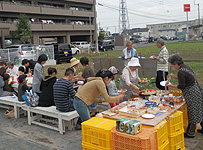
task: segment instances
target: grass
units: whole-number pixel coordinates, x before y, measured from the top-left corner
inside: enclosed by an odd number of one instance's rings
[[[185,62],[185,64],[186,64],[193,68],[194,71],[196,75],[198,81],[202,88],[203,86],[203,80],[202,76],[203,70],[203,42],[197,42],[193,43],[174,43],[166,44],[166,46],[169,51],[170,54],[172,49],[174,51],[176,51],[176,49],[183,59],[184,60],[202,60],[202,62]],[[159,53],[159,49],[157,48],[155,44],[154,45],[154,46],[141,47],[137,48],[136,49],[140,56],[141,53],[141,56],[148,58],[152,55],[156,55]],[[57,70],[58,71],[57,78],[60,78],[64,76],[65,69],[69,67],[70,67],[70,63],[64,63],[51,67],[55,67]],[[111,51],[99,53],[101,58],[106,57],[116,58],[121,55],[122,51],[123,50],[119,50],[115,51]],[[88,54],[87,53],[79,55],[73,57],[75,57],[78,59],[79,59],[84,56],[88,57],[90,61],[90,65],[93,69],[93,64],[92,60],[93,58],[97,58],[99,57],[98,53],[92,53]],[[77,69],[77,73],[83,71],[83,67],[80,65]],[[173,70],[168,73],[172,73],[176,75],[178,71],[177,70]],[[45,66],[44,68],[46,73],[48,71],[46,71],[49,66]],[[177,84],[177,81],[172,81],[172,82]]]

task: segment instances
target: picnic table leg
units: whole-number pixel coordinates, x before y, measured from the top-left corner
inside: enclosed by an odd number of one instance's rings
[[[14,104],[14,115],[17,120],[18,117],[18,113],[17,106],[18,105]]]
[[[30,110],[29,106],[27,110],[28,120],[28,124],[31,125],[31,115],[32,115],[30,111]]]
[[[63,125],[62,120],[61,114],[59,114],[58,117],[58,125],[59,133],[62,134],[64,133]]]

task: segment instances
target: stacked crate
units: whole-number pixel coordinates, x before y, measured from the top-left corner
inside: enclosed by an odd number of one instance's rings
[[[113,150],[156,150],[158,149],[157,140],[157,130],[149,128],[142,128],[142,132],[136,135],[130,135],[132,134],[123,133],[115,130],[112,130],[112,140]]]
[[[183,150],[185,149],[184,144],[184,136],[183,119],[183,112],[179,111],[176,111],[176,112],[169,116],[168,121],[168,126],[169,142],[169,149],[172,150]]]
[[[157,125],[155,127],[143,125],[143,127],[148,128],[152,128],[157,130],[157,136],[158,146],[158,150],[169,150],[169,146],[168,131],[167,122],[168,121],[164,120]]]
[[[82,123],[82,142],[83,150],[112,150],[112,135],[111,130],[115,128],[116,126],[116,121],[107,119],[94,117],[94,118],[89,119],[89,120]]]
[[[187,108],[187,104],[185,104],[178,110],[183,112],[183,121],[184,133],[186,133],[188,125],[188,119]],[[196,131],[195,129],[196,133],[198,128],[197,125],[197,123],[196,126]]]

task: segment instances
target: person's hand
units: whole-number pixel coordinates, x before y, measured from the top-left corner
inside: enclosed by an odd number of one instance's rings
[[[172,79],[176,79],[176,76],[173,74],[169,74],[169,77]]]
[[[125,95],[120,93],[119,96],[119,100],[122,100],[124,96]]]
[[[154,60],[158,60],[159,59],[155,56],[151,56],[150,58]]]
[[[75,81],[79,81],[80,79],[76,77],[75,79],[74,77]]]
[[[139,92],[139,90],[138,86],[135,85],[133,86],[134,90]]]
[[[122,55],[122,58],[125,58],[125,55]]]
[[[77,74],[76,78],[82,77],[82,72],[81,72]]]
[[[142,80],[141,81],[142,84],[145,84],[149,81],[146,79]]]

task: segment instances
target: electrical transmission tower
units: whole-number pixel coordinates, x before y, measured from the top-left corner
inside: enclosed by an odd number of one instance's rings
[[[127,8],[126,0],[119,0],[119,33],[123,34],[127,34],[126,29],[129,28],[130,28],[129,21],[128,13]]]

